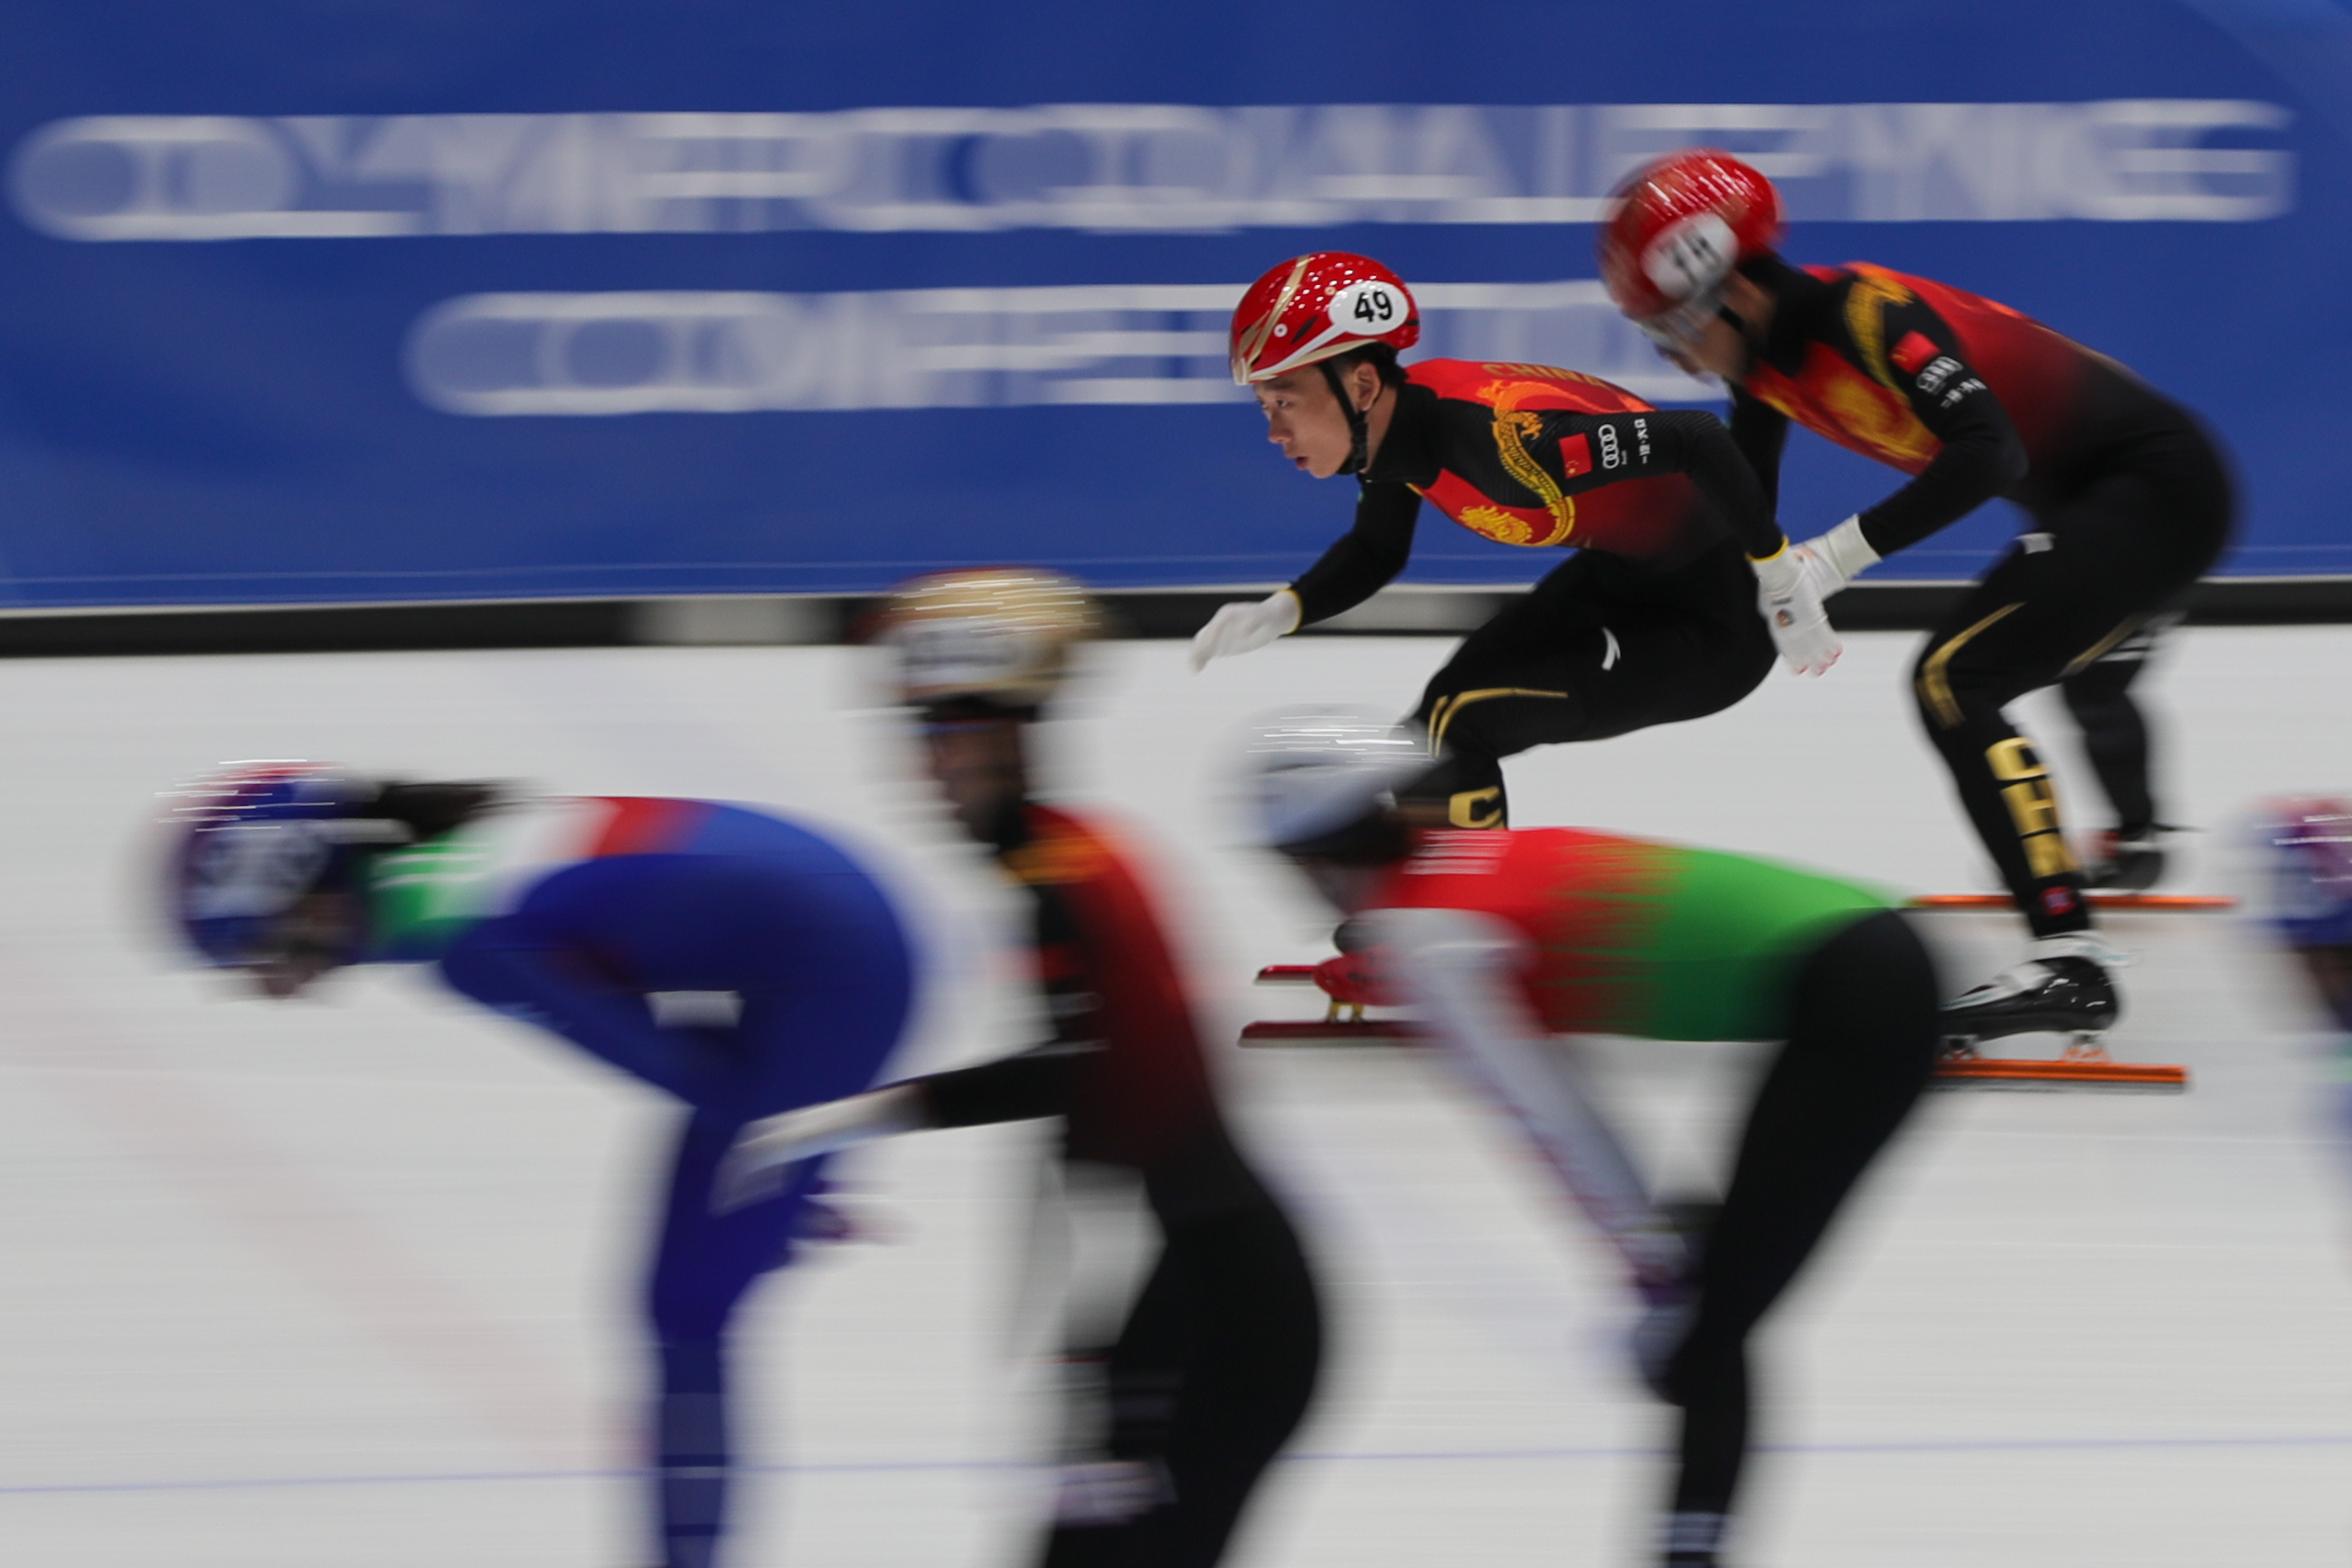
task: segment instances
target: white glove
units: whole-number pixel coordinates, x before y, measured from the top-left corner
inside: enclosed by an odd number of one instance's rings
[[[909,1085],[898,1085],[833,1101],[806,1106],[747,1123],[722,1161],[714,1184],[713,1212],[725,1214],[768,1197],[782,1187],[790,1166],[860,1142],[918,1129],[924,1124],[921,1092]]]
[[[1192,639],[1190,657],[1192,668],[1197,672],[1213,659],[1254,651],[1298,628],[1303,609],[1297,596],[1286,587],[1257,604],[1230,604],[1221,606],[1210,621]]]
[[[1807,558],[1806,570],[1823,599],[1833,595],[1867,567],[1883,559],[1864,537],[1859,516],[1852,516],[1829,531],[1795,547],[1795,551]]]
[[[1787,545],[1769,558],[1750,561],[1759,584],[1759,608],[1781,655],[1795,672],[1818,677],[1837,660],[1843,648],[1823,608],[1822,568],[1806,546]]]

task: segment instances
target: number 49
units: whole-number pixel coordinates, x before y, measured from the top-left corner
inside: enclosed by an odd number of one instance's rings
[[[1369,280],[1351,284],[1334,296],[1329,309],[1333,322],[1372,333],[1385,331],[1403,320],[1409,308],[1398,291],[1387,284]]]

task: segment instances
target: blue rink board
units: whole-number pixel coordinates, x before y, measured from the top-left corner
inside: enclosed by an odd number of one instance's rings
[[[1,25],[0,605],[36,606],[870,590],[924,566],[1022,560],[1060,564],[1105,585],[1168,587],[1286,580],[1347,524],[1349,490],[1289,472],[1223,368],[1224,321],[1242,284],[1306,248],[1357,248],[1386,258],[1423,293],[1429,353],[1575,364],[1661,400],[1706,401],[1613,316],[1592,279],[1592,217],[1622,172],[1665,147],[1711,142],[1754,155],[1789,194],[1797,260],[1872,259],[1989,293],[2116,356],[2207,415],[2240,463],[2249,518],[2231,573],[2352,574],[2342,510],[2340,366],[2352,362],[2351,12],[2331,0],[1743,4],[1615,5],[1201,4],[1171,8],[789,5],[728,0],[333,6],[266,0],[225,9],[119,0],[16,0]],[[1876,500],[1896,478],[1799,434],[1784,476],[1784,522],[1801,536]],[[1432,517],[1410,575],[1420,582],[1514,583],[1557,558],[1489,544]],[[1906,578],[1967,575],[2014,525],[1998,505],[1881,570]]]

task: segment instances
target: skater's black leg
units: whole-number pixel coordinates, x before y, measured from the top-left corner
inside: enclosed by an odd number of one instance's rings
[[[2083,646],[2074,613],[2062,606],[2058,615],[2068,625],[2052,629],[2042,557],[2016,551],[2004,560],[1932,638],[1914,670],[1914,689],[1929,738],[1947,763],[1964,809],[2036,937],[2087,930],[2091,922],[2082,870],[2064,837],[2054,785],[2036,751],[2008,720],[2005,709],[2016,697],[2055,679]]]
[[[1321,1313],[1312,1277],[1296,1235],[1281,1209],[1271,1205],[1182,1226],[1171,1238],[1183,1251],[1196,1298],[1194,1353],[1180,1391],[1166,1456],[1176,1502],[1152,1527],[1162,1546],[1150,1561],[1168,1568],[1206,1568],[1219,1561],[1265,1469],[1288,1440],[1309,1405],[1321,1360]]]
[[[1058,1522],[1045,1544],[1045,1568],[1206,1568],[1218,1562],[1264,1470],[1295,1430],[1307,1405],[1320,1364],[1321,1318],[1312,1279],[1294,1232],[1282,1212],[1271,1204],[1171,1226],[1163,1253],[1109,1357],[1110,1457],[1150,1466],[1164,1477],[1166,1492],[1161,1503],[1128,1521],[1100,1523]]]
[[[1509,816],[1501,758],[1535,744],[1579,738],[1587,721],[1578,693],[1568,684],[1536,686],[1531,671],[1574,622],[1576,606],[1591,596],[1580,558],[1557,570],[1528,595],[1513,603],[1467,637],[1426,687],[1410,721],[1444,756],[1439,765],[1398,795],[1401,803],[1429,825],[1478,829],[1508,827]],[[1456,724],[1457,712],[1492,707],[1506,704],[1512,724]]]
[[[2151,786],[2151,746],[2148,726],[2130,690],[2181,615],[2176,606],[2151,616],[2140,630],[2110,652],[2063,680],[2060,686],[2069,709],[2080,727],[2084,750],[2116,815],[2114,826],[2095,836],[2084,867],[2090,887],[2140,891],[2161,880],[2166,858],[2161,837],[2165,830]]]
[[[2188,588],[2216,557],[2228,534],[2232,506],[2227,478],[2211,443],[2184,416],[2179,430],[2146,444],[2131,467],[2099,477],[2062,504],[2035,514],[2040,530],[2023,537],[1932,635],[1914,671],[1914,692],[1929,738],[1946,761],[1967,813],[2037,938],[2087,930],[2083,876],[2062,835],[2055,794],[2041,760],[2002,711],[2016,697],[2088,669],[2130,638]]]
[[[2011,726],[2003,710],[2009,700],[2087,666],[2136,631],[2148,609],[2177,594],[2201,559],[2141,524],[2162,489],[2146,476],[2125,473],[2102,481],[2069,512],[2069,526],[2042,549],[2018,548],[1995,567],[1919,660],[1914,686],[1928,734],[1950,767],[1958,795],[2037,942],[2030,958],[1958,996],[1947,1010],[1947,1030],[1956,1041],[1977,1043],[2017,1033],[2054,1031],[2089,1038],[2112,1026],[2122,1006],[2083,892],[2089,880],[2061,832],[2058,801],[2046,769],[2032,745]]]
[[[1755,611],[1753,576],[1735,546],[1727,544],[1672,573],[1642,574],[1607,558],[1579,554],[1468,637],[1427,688],[1412,719],[1450,760],[1402,798],[1425,806],[1430,818],[1458,827],[1501,827],[1509,823],[1500,760],[1538,745],[1599,740],[1718,711],[1748,694],[1768,674],[1774,658],[1769,632]]]
[[[2136,637],[2126,641],[2138,647],[2094,661],[2060,682],[2066,706],[2079,726],[2085,752],[2114,810],[2118,837],[2137,840],[2152,832],[2158,816],[2149,784],[2149,741],[2145,721],[2128,689],[2144,666],[2143,639]]]
[[[1961,802],[2035,937],[2086,931],[2093,921],[2082,895],[2085,878],[2064,837],[2056,791],[2040,754],[2007,718],[2007,705],[2024,693],[2079,673],[2138,630],[2149,605],[2177,592],[2184,567],[2136,537],[2129,522],[2152,482],[2126,474],[2105,481],[2053,543],[2012,549],[1932,636],[1914,670],[1914,691],[1927,735],[1946,761]]]
[[[1749,1407],[1747,1338],[1812,1252],[1857,1179],[1906,1116],[1931,1077],[1938,1042],[1937,987],[1930,957],[1904,917],[1886,911],[1859,921],[1822,945],[1796,975],[1787,1039],[1760,1087],[1748,1116],[1721,1210],[1700,1252],[1697,1301],[1689,1331],[1669,1365],[1667,1386],[1684,1410],[1678,1468],[1672,1497],[1668,1562],[1711,1563],[1712,1533],[1730,1511],[1748,1447]]]
[[[1112,1345],[1101,1352],[1101,1387],[1086,1389],[1081,1397],[1102,1399],[1107,1427],[1098,1458],[1129,1461],[1150,1468],[1151,1483],[1164,1493],[1159,1501],[1057,1497],[1057,1517],[1050,1523],[1039,1561],[1042,1568],[1117,1568],[1148,1560],[1139,1526],[1153,1513],[1166,1508],[1166,1439],[1193,1340],[1192,1286],[1171,1238],[1162,1247]]]

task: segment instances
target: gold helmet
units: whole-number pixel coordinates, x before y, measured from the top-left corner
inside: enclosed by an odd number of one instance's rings
[[[1080,584],[1066,575],[1043,568],[983,568],[931,574],[908,581],[893,593],[885,607],[878,637],[898,650],[902,700],[916,706],[973,699],[1004,709],[1037,708],[1052,696],[1066,673],[1070,645],[1098,635],[1100,616]]]

